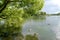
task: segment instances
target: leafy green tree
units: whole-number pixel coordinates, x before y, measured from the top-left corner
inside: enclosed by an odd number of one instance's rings
[[[44,0],[24,0],[25,4],[24,2],[25,8],[23,8],[27,11],[24,11],[30,14],[30,15],[34,15],[35,14],[40,10],[41,10],[44,4]],[[28,3],[28,1],[29,1],[29,2]]]
[[[25,20],[25,17],[29,17],[30,15],[34,15],[35,14],[40,10],[41,10],[44,4],[44,0],[0,0],[0,36],[3,35],[3,36],[7,34],[9,35],[7,36],[14,34],[15,33],[19,33],[22,28],[22,24]]]
[[[0,13],[4,10],[6,6],[9,2],[8,0],[0,0]]]

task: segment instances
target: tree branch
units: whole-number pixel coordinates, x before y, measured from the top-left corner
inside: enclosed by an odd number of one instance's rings
[[[2,6],[0,6],[1,8],[0,9],[0,13],[5,9],[8,3],[13,2],[23,2],[21,1],[15,1],[5,0]]]
[[[5,0],[3,4],[0,9],[0,13],[4,10],[9,2],[9,0]]]

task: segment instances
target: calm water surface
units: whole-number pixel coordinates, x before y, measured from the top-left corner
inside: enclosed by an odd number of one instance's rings
[[[45,16],[43,17],[38,17],[40,18],[36,17],[38,18],[33,18],[29,19],[24,23],[22,32],[24,35],[31,34],[31,35],[35,33],[36,33],[36,34],[39,39],[40,40],[60,40],[60,16]]]

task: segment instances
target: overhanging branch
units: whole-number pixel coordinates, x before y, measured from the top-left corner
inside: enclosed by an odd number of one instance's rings
[[[0,13],[5,9],[8,3],[13,2],[23,2],[21,1],[15,1],[5,0],[3,4],[0,9]]]

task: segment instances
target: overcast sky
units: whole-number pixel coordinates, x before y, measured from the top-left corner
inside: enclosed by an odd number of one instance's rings
[[[55,13],[60,12],[60,0],[45,0],[45,4],[42,10],[48,13]]]

